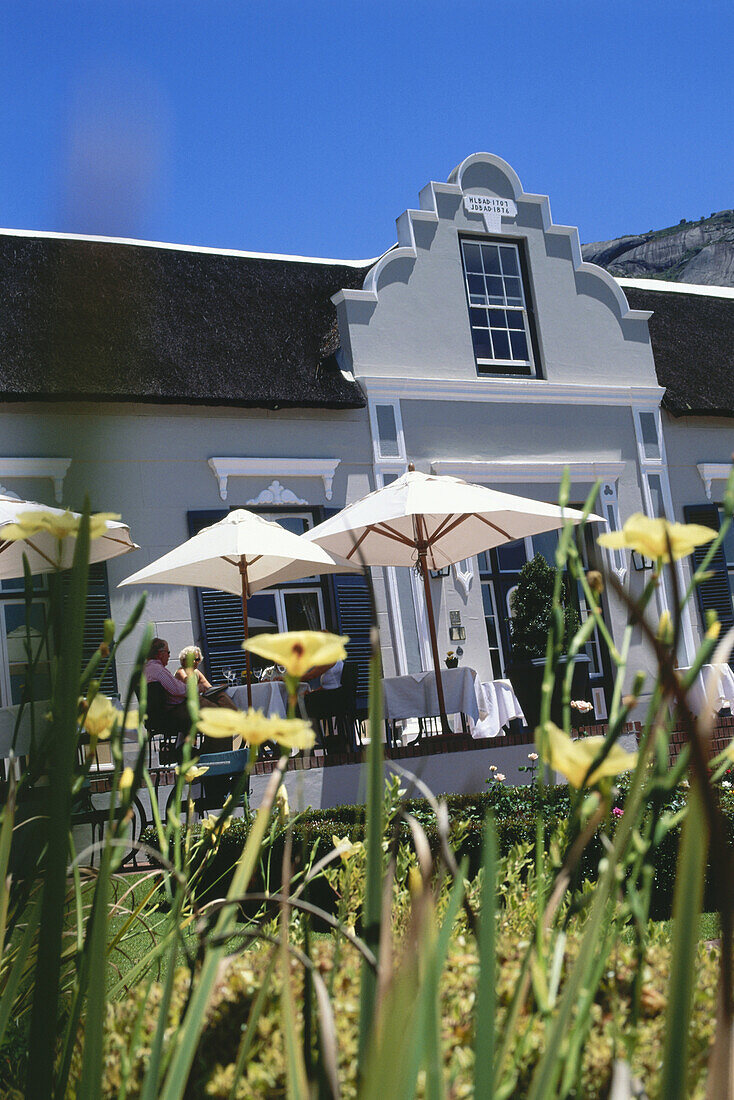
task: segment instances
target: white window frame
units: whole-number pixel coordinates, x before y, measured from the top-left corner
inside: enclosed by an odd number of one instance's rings
[[[515,373],[522,377],[537,378],[538,372],[535,360],[528,305],[528,289],[525,284],[522,260],[519,244],[512,240],[504,239],[460,237],[460,251],[470,328],[473,340],[474,327],[471,317],[471,308],[495,308],[520,313],[523,321],[523,328],[528,350],[528,360],[494,358],[490,359],[480,358],[475,355],[475,362],[479,374],[497,374],[504,376]],[[467,271],[463,247],[468,244],[475,244],[481,246],[510,247],[516,254],[522,302],[520,306],[487,302],[486,307],[472,302],[468,276],[473,273]],[[505,275],[499,275],[503,282],[503,297],[507,298],[504,282]],[[511,330],[507,327],[508,339]],[[502,368],[494,372],[493,367]],[[491,334],[489,322],[487,331]]]
[[[671,523],[675,522],[675,512],[670,485],[660,407],[652,409],[647,406],[633,406],[632,410],[641,480],[643,503],[645,514],[652,518],[656,518],[649,478],[653,476],[659,477],[660,483],[664,518]],[[687,665],[692,664],[697,649],[691,615],[691,606],[690,601],[683,609],[681,620],[683,657]],[[654,412],[659,452],[657,457],[646,457],[641,422],[641,413]],[[667,580],[658,586],[656,594],[658,609],[661,614],[669,609],[669,596],[666,590]],[[679,560],[674,565],[677,575],[680,592],[685,592],[686,586],[682,564]]]
[[[480,578],[480,589],[488,588],[489,592],[495,626],[495,634],[497,642],[497,650],[499,659],[501,678],[506,675],[506,667],[504,650],[502,640],[502,636],[499,624],[499,619],[496,595],[494,581],[491,575],[487,575],[486,579],[482,579],[481,572],[478,570]],[[492,668],[491,651],[489,644],[489,639],[487,639],[487,647],[490,657],[490,668]],[[484,616],[486,634],[486,613]]]
[[[397,585],[396,567],[385,567],[385,575],[393,629],[392,637],[397,675],[404,675],[408,673],[408,660],[405,644],[402,612]],[[432,666],[425,661],[430,659],[430,650],[426,654],[427,628],[425,601],[422,591],[416,584],[416,577],[411,575],[411,587],[421,660],[424,670]],[[394,474],[398,477],[405,473],[407,468],[406,462],[394,461],[382,462],[375,466],[375,475],[376,489],[384,488],[386,475]],[[402,439],[402,422],[399,426],[399,439]],[[377,440],[373,433],[376,449]],[[390,402],[379,402],[386,404]]]
[[[374,455],[374,463],[387,472],[392,472],[399,467],[401,473],[406,472],[407,458],[401,411],[401,404],[399,399],[384,399],[374,400],[370,397],[368,407]],[[398,454],[389,455],[382,453],[378,422],[377,410],[378,405],[392,408],[395,421]]]
[[[323,596],[321,588],[317,586],[302,586],[297,586],[261,591],[271,593],[275,596],[278,631],[283,632],[293,628],[288,626],[285,597],[292,594],[301,595],[314,593],[317,599],[319,618],[319,628],[324,629],[325,622]]]
[[[617,486],[617,481],[607,481],[602,483],[599,495],[599,501],[603,517],[606,521],[610,532],[619,531],[622,526],[619,512]],[[628,560],[624,550],[607,548],[605,552],[610,570],[615,573],[619,581],[623,583],[627,573],[628,565]]]

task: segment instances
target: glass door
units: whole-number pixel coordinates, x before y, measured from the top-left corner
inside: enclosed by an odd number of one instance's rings
[[[46,604],[39,602],[31,605],[29,616],[24,600],[8,600],[2,602],[0,613],[0,705],[5,706],[20,704],[28,676],[28,646],[33,659],[42,645],[42,650],[35,667],[32,695],[35,700],[44,700],[50,698],[50,663],[47,643],[43,641],[46,625]]]
[[[302,630],[324,630],[324,617],[322,593],[320,587],[293,586],[293,587],[265,590],[251,597],[248,601],[248,615],[251,627],[250,633],[265,632],[279,632]]]

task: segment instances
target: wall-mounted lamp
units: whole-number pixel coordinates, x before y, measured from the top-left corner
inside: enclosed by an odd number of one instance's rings
[[[637,551],[633,550],[631,553],[631,559],[634,570],[639,572],[650,571],[653,569],[654,564],[652,560],[647,558]]]
[[[450,566],[446,566],[442,568],[437,570],[430,570],[430,576],[434,579],[441,578],[449,576],[450,570]]]

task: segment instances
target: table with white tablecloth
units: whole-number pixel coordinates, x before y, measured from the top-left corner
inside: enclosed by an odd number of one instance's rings
[[[525,724],[525,717],[510,681],[501,679],[482,683],[477,676],[475,684],[479,713],[478,721],[470,723],[471,736],[478,739],[498,736],[513,719],[519,719]]]
[[[714,666],[706,663],[702,667],[688,691],[687,696],[689,705],[692,711],[696,715],[704,714],[707,709],[707,697],[710,701],[709,705],[716,713],[728,706],[734,714],[734,673],[728,664]],[[690,667],[679,669],[679,673],[684,676],[690,671]]]
[[[436,674],[432,670],[399,677],[385,678],[383,682],[384,716],[387,721],[435,716],[440,713],[436,683]],[[441,678],[447,715],[462,713],[475,722],[480,718],[474,685],[475,671],[466,667],[442,670]]]
[[[473,669],[463,666],[442,671],[441,676],[447,715],[462,714],[468,721],[472,737],[479,738],[497,736],[513,718],[525,719],[509,680],[481,682]],[[388,722],[413,718],[424,718],[439,715],[439,708],[435,672],[429,671],[399,677],[387,678],[383,681],[384,715]]]
[[[275,715],[280,718],[284,718],[288,712],[288,695],[282,680],[264,680],[263,683],[251,684],[252,696],[252,704],[255,710],[260,710],[265,714]],[[247,710],[247,684],[238,684],[237,686],[227,688],[227,693],[238,710]]]
[[[261,710],[266,716],[286,717],[288,709],[288,697],[284,682],[280,680],[253,682],[251,686],[253,708]],[[239,710],[248,710],[247,686],[243,684],[227,688],[227,694],[233,701]],[[299,689],[299,700],[308,689],[307,684],[300,684]]]

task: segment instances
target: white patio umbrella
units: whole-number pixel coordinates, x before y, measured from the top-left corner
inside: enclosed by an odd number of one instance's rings
[[[561,527],[566,520],[576,524],[582,520],[582,512],[518,496],[503,493],[453,477],[419,473],[410,465],[407,473],[388,485],[365,496],[306,533],[303,537],[346,559],[371,566],[417,566],[423,578],[431,643],[442,724],[446,728],[445,706],[428,570],[437,570],[497,546]],[[599,516],[590,516],[592,521],[605,522]]]
[[[274,584],[320,573],[359,572],[361,567],[339,559],[318,545],[304,540],[275,522],[244,509],[232,511],[220,521],[203,529],[187,541],[123,581],[120,586],[147,583],[206,587],[241,595],[243,612],[245,641],[249,635],[247,600],[250,595]],[[249,652],[245,651],[248,704],[251,705],[250,663]]]
[[[41,531],[20,541],[8,541],[3,539],[3,528],[12,523],[16,523],[21,515],[31,512],[42,512],[60,516],[67,514],[65,510],[3,494],[0,498],[0,579],[23,577],[23,554],[27,556],[31,572],[35,574],[53,571],[58,565],[63,569],[71,567],[75,546],[75,540],[72,536],[61,540],[61,556],[59,560],[59,540],[49,532]],[[101,562],[139,548],[132,540],[128,526],[122,522],[107,520],[105,534],[91,541],[89,557],[90,563]],[[72,516],[79,519],[79,514],[72,512]]]

